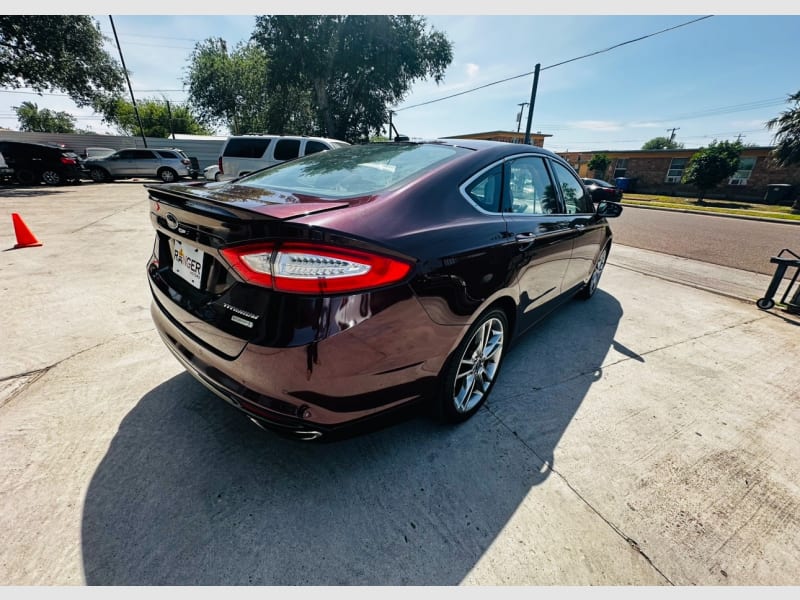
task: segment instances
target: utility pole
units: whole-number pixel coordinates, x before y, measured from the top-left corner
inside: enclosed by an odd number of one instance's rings
[[[737,136],[737,142],[739,142],[740,143],[742,138],[745,137],[747,137],[742,134],[743,133],[739,133]]]
[[[677,128],[674,127],[670,129],[665,130],[667,131],[671,131],[671,134],[669,140],[671,144],[674,140],[675,136],[675,131],[680,129],[679,127]]]
[[[140,132],[145,149],[148,147],[135,99],[122,52],[113,20],[112,16],[110,14],[109,16],[110,21],[122,63],[123,69],[126,79],[131,97],[135,115],[139,126]]]
[[[526,107],[529,103],[527,102],[523,102],[521,103],[517,103],[520,108],[520,109],[517,115],[517,119],[518,123],[517,131],[518,133],[520,132],[522,115],[525,105]]]
[[[538,82],[540,70],[540,63],[535,64],[534,78],[529,106],[526,130],[524,141],[525,144],[530,144],[530,133],[535,100],[538,87]]]

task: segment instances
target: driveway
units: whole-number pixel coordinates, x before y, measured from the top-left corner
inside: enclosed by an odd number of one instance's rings
[[[797,368],[798,319],[778,310],[759,312],[744,292],[716,294],[714,280],[738,279],[746,289],[758,290],[764,276],[738,271],[707,274],[709,265],[620,246],[614,249],[599,292],[590,302],[573,301],[514,345],[490,401],[471,421],[447,428],[413,412],[391,426],[335,443],[302,443],[262,432],[188,376],[159,340],[150,320],[145,265],[153,243],[145,191],[140,185],[85,184],[76,188],[0,189],[0,264],[4,309],[0,314],[3,347],[0,359],[1,532],[0,581],[12,585],[800,585],[800,372]],[[18,213],[43,246],[16,249],[10,214]],[[686,285],[680,272],[702,280]]]

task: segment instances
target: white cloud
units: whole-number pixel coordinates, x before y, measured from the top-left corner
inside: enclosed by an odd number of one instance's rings
[[[618,122],[610,121],[584,120],[583,121],[571,122],[568,126],[573,129],[580,129],[594,131],[618,131],[622,129],[622,125]]]
[[[627,125],[632,128],[664,128],[663,122],[659,123],[660,122],[632,122]]]
[[[466,72],[467,76],[471,79],[477,76],[480,69],[479,65],[472,63],[467,63],[466,68]]]

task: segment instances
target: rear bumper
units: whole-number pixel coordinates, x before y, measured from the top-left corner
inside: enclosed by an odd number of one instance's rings
[[[461,335],[461,327],[437,325],[431,321],[415,297],[400,302],[343,331],[305,345],[275,348],[248,343],[235,357],[223,356],[194,335],[182,323],[191,322],[191,315],[176,305],[158,289],[152,288],[151,315],[158,331],[168,348],[189,373],[215,394],[263,425],[302,436],[309,431],[324,434],[356,424],[405,405],[425,399],[435,393],[439,374],[449,354]]]

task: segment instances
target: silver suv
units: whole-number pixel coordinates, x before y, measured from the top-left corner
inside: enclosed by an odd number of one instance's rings
[[[315,153],[351,145],[344,141],[327,138],[300,136],[267,135],[246,135],[230,136],[223,145],[222,151],[218,161],[220,180],[228,180],[242,176],[278,163]]]
[[[182,177],[190,177],[190,160],[183,151],[177,148],[157,148],[149,149],[129,148],[120,150],[107,156],[87,159],[84,163],[84,169],[92,180],[99,182],[109,181],[119,178],[158,178],[164,182],[173,182]]]

